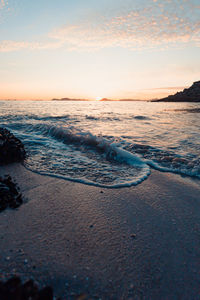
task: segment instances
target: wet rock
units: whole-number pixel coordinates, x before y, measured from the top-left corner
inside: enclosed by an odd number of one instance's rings
[[[10,176],[6,176],[4,178],[0,177],[0,211],[2,211],[9,207],[13,209],[18,207],[23,203],[22,196],[19,192],[19,188],[16,185],[12,180]]]
[[[88,299],[88,296],[85,294],[81,294],[79,295],[74,299],[79,300],[84,300]]]
[[[45,287],[45,288],[41,290],[38,294],[38,300],[53,300],[53,289],[50,287]]]
[[[19,162],[23,160],[24,159],[26,155],[25,151],[24,146],[21,141],[17,138],[8,130],[0,127],[0,164],[2,165],[15,162]]]
[[[36,284],[35,284],[33,280],[28,280],[28,281],[24,283],[21,289],[22,289],[22,292],[24,299],[30,299],[31,297],[33,298],[35,297],[37,299],[36,297],[38,293],[38,288]]]
[[[52,288],[47,286],[40,290],[33,280],[30,280],[22,284],[21,279],[17,276],[15,276],[5,282],[0,282],[0,299],[3,300],[52,300],[54,299],[53,294],[53,290]]]
[[[134,239],[136,238],[136,234],[131,234],[131,238]]]

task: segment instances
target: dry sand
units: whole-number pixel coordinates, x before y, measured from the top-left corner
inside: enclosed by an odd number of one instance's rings
[[[104,189],[40,175],[28,171],[19,163],[0,168],[0,175],[10,174],[22,191],[26,203],[16,210],[6,210],[0,214],[0,271],[6,278],[15,272],[25,279],[32,277],[38,280],[42,284],[52,284],[57,295],[65,295],[64,299],[68,299],[66,295],[82,292],[90,293],[93,299],[97,296],[102,299],[200,299],[200,182],[172,174],[153,171],[148,179],[136,187],[117,189]]]

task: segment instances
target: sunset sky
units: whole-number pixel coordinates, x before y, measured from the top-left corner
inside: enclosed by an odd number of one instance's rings
[[[56,1],[48,0],[0,0],[0,99],[46,99],[66,97],[95,99],[103,97],[112,98],[135,98],[143,99],[159,97],[182,89],[186,86],[191,85],[193,81],[200,80],[200,0],[60,0]]]

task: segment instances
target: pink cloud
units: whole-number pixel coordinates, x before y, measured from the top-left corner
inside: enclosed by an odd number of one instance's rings
[[[75,24],[68,24],[54,30],[48,34],[48,39],[43,42],[26,42],[4,41],[0,42],[0,51],[14,51],[24,49],[50,49],[64,47],[69,50],[78,50],[91,51],[109,47],[122,47],[132,49],[152,49],[158,47],[162,49],[169,47],[184,47],[185,44],[192,43],[199,48],[200,44],[200,5],[197,5],[195,0],[182,0],[182,4],[177,0],[146,0],[146,5],[142,7],[129,6],[122,14],[120,10],[99,15],[91,16]],[[5,3],[5,0],[1,0],[0,4]]]
[[[200,7],[185,0],[181,7],[179,1],[164,0],[166,1],[156,0],[158,1],[152,0],[151,4],[142,9],[131,9],[126,13],[116,15],[110,18],[99,16],[98,21],[91,20],[80,22],[80,24],[64,26],[53,31],[49,36],[52,38],[60,40],[67,45],[73,46],[74,48],[87,50],[118,46],[136,49],[145,48],[153,48],[159,46],[165,46],[183,44],[190,42],[194,42],[198,47],[200,42]]]
[[[6,0],[0,0],[0,10],[5,9],[8,5],[8,1]]]
[[[33,42],[15,41],[10,41],[5,40],[0,42],[0,52],[9,52],[22,50],[26,49],[33,50],[38,50],[53,49],[60,48],[60,42]]]
[[[2,9],[5,5],[5,0],[0,0],[0,9]]]

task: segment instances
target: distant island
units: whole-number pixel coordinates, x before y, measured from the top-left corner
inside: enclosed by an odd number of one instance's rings
[[[151,99],[147,100],[137,99],[115,99],[103,98],[97,101],[104,101],[106,102],[111,101],[109,102],[118,101],[141,101],[160,102],[200,102],[200,81],[197,81],[193,83],[191,87],[187,88],[180,92],[175,93],[177,94],[167,96],[167,97],[159,99]],[[59,98],[55,98],[51,100],[54,101],[93,101],[95,100],[87,99],[81,99],[67,98],[63,98],[57,99]]]
[[[104,102],[109,101],[111,102],[116,101],[150,101],[148,100],[131,99],[115,99],[101,98],[103,99],[99,100],[97,100],[101,102],[102,101],[106,101]],[[93,101],[95,100],[86,99],[82,99],[66,98],[62,98],[58,99],[60,98],[56,99],[58,98],[53,98],[52,101]]]
[[[132,99],[110,99],[104,98],[99,101],[144,101],[146,100]]]
[[[193,83],[192,86],[180,92],[178,92],[174,95],[170,95],[167,97],[160,99],[153,100],[150,102],[200,102],[200,81],[197,81]]]
[[[85,99],[81,99],[67,98],[59,98],[61,99],[57,98],[53,98],[52,101],[90,101],[92,100]]]

